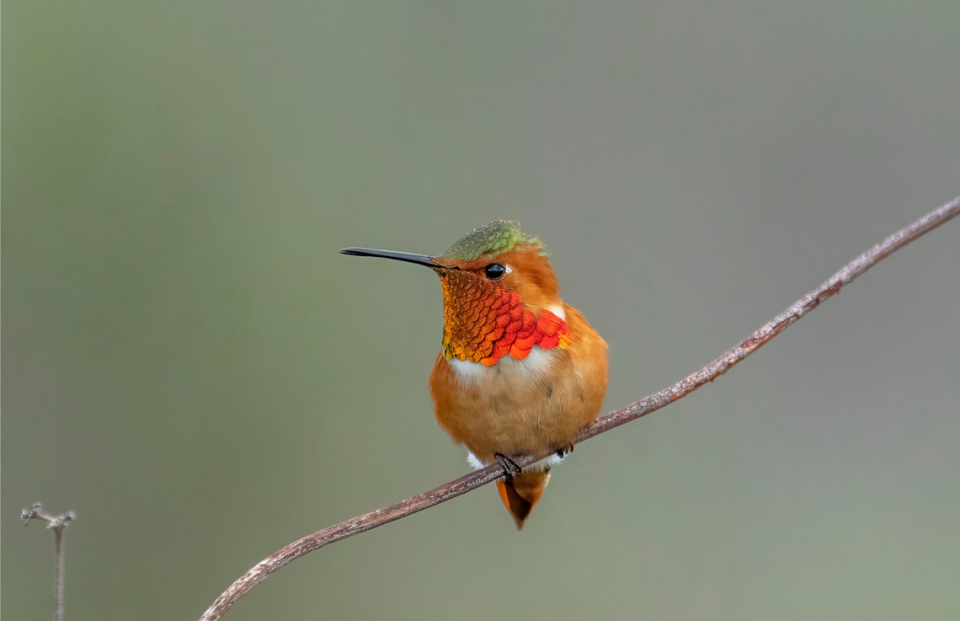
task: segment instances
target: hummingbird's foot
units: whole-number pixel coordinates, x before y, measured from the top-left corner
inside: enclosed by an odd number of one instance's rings
[[[555,453],[561,460],[574,451],[574,445],[571,444],[564,447],[557,449]]]
[[[503,471],[506,478],[510,479],[522,473],[521,468],[514,460],[507,456],[497,453],[495,456],[496,461]]]

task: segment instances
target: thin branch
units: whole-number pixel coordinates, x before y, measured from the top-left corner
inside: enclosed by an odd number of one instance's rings
[[[56,516],[52,516],[44,512],[41,503],[37,502],[32,505],[31,509],[23,509],[21,513],[21,519],[25,521],[25,527],[32,519],[40,520],[47,523],[46,528],[55,531],[55,562],[54,601],[55,607],[53,615],[53,621],[63,621],[64,615],[64,555],[62,545],[62,532],[76,516],[75,512],[71,511]]]
[[[685,396],[722,375],[816,307],[889,255],[960,214],[960,197],[957,197],[886,239],[852,261],[816,289],[810,292],[736,346],[700,370],[668,388],[606,415],[583,429],[575,440],[576,444],[655,411]],[[492,482],[505,474],[496,464],[474,472],[427,492],[388,507],[365,514],[329,527],[295,541],[257,564],[229,587],[202,616],[200,621],[213,621],[220,618],[234,603],[272,573],[295,559],[333,543],[370,530],[437,505]],[[531,455],[515,461],[522,467],[548,455]]]

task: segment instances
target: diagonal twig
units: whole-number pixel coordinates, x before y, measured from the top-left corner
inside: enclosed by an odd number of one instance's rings
[[[662,408],[719,377],[841,289],[889,255],[960,214],[959,196],[892,235],[849,263],[817,288],[804,296],[736,346],[703,368],[672,386],[604,416],[584,428],[575,440],[576,444]],[[471,491],[496,480],[504,474],[499,466],[493,465],[467,475],[427,492],[388,507],[373,511],[329,527],[297,540],[263,560],[234,582],[210,607],[199,621],[213,621],[220,618],[235,602],[276,570],[304,555],[336,542],[416,513]],[[521,467],[547,456],[543,454],[529,456],[516,460]]]

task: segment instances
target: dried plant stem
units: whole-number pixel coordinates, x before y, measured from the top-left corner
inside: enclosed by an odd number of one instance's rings
[[[960,214],[960,196],[892,235],[852,261],[817,288],[803,297],[736,346],[700,370],[668,388],[606,415],[582,430],[575,443],[581,442],[657,410],[683,397],[719,377],[858,277],[889,255]],[[368,513],[329,527],[297,540],[260,562],[231,585],[201,617],[201,621],[213,621],[220,618],[234,603],[273,572],[301,556],[330,544],[416,513],[471,491],[496,480],[504,474],[499,466],[489,466],[434,489],[391,506]],[[515,461],[522,467],[547,455],[528,456]]]
[[[64,615],[64,560],[62,544],[62,528],[54,528],[55,538],[55,582],[54,586],[55,606],[53,617],[53,621],[63,621]]]
[[[53,621],[64,621],[64,557],[62,541],[63,529],[77,516],[72,511],[56,516],[51,516],[43,511],[42,504],[38,502],[32,505],[31,509],[22,509],[21,517],[27,526],[31,520],[37,519],[48,523],[46,528],[54,531],[55,539],[55,565],[54,588],[54,606]]]

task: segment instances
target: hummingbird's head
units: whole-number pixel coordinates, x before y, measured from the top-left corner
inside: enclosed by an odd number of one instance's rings
[[[499,220],[478,228],[461,238],[443,254],[435,257],[362,248],[345,248],[341,252],[349,255],[382,257],[423,265],[434,270],[441,279],[444,307],[444,328],[442,346],[446,357],[492,365],[500,358],[508,354],[518,359],[525,358],[535,344],[546,350],[555,347],[565,348],[570,342],[563,307],[558,295],[558,281],[549,263],[545,246],[538,238],[522,233],[517,223]]]

